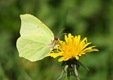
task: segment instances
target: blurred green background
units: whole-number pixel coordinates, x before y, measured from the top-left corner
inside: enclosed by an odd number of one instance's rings
[[[74,35],[80,34],[83,37],[88,37],[88,40],[92,42],[100,51],[98,52],[89,53],[82,57],[80,59],[81,62],[90,69],[90,71],[86,71],[81,66],[79,70],[79,75],[81,80],[113,80],[113,0],[0,0],[0,80],[56,80],[60,75],[62,70],[61,63],[58,63],[57,60],[49,57],[44,59],[40,61],[34,62],[33,63],[28,61],[28,60],[19,57],[18,54],[16,47],[16,41],[19,36],[20,24],[21,26],[19,14],[20,15],[21,14],[29,13],[36,16],[37,17],[43,22],[52,30],[55,35],[57,35],[60,30],[64,28],[65,28],[64,33],[71,33]],[[60,80],[66,80],[64,75],[64,77]],[[71,80],[76,80],[73,76]]]

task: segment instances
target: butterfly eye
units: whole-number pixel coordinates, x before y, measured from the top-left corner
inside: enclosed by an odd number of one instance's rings
[[[59,37],[57,35],[54,39],[54,40],[58,40]]]

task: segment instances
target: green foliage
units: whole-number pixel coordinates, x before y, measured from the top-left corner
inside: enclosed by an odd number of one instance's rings
[[[81,66],[78,72],[81,79],[82,80],[113,80],[113,57],[112,59],[113,53],[113,1],[111,0],[6,0],[0,0],[0,52],[0,80],[55,80],[59,77],[62,70],[61,65],[61,63],[58,63],[56,58],[55,60],[49,57],[44,59],[45,60],[38,61],[33,63],[29,61],[19,57],[18,54],[16,47],[16,41],[19,36],[20,22],[19,14],[29,13],[36,16],[37,17],[49,27],[55,34],[56,36],[61,29],[65,28],[64,33],[72,33],[73,35],[80,34],[80,35],[88,37],[88,40],[92,42],[100,51],[98,52],[90,53],[80,58],[80,61],[91,70],[89,72],[85,71]],[[75,80],[74,76],[73,78],[72,76],[72,80]],[[62,80],[65,80],[65,76],[63,78]]]

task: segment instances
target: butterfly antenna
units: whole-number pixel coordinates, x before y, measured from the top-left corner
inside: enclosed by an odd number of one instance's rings
[[[67,33],[64,33],[62,34],[67,35]]]
[[[58,40],[59,38],[60,35],[61,37],[60,33],[64,31],[63,30],[66,28],[63,28],[54,39],[54,40]]]
[[[65,29],[64,27],[58,34],[58,36],[60,36],[60,32],[61,34]]]

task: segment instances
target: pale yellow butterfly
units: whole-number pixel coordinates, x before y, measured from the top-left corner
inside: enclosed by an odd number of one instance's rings
[[[20,15],[21,21],[20,37],[17,40],[17,47],[19,54],[20,57],[23,57],[31,61],[35,61],[40,60],[46,57],[52,50],[52,48],[54,44],[56,39],[54,39],[54,36],[51,30],[37,18],[30,14],[22,14],[24,15]]]

